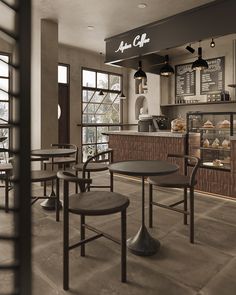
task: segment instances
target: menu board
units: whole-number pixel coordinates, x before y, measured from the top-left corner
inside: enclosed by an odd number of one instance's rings
[[[208,64],[208,69],[204,70],[201,71],[200,76],[200,84],[201,82],[200,93],[202,94],[206,94],[211,93],[220,92],[225,89],[224,88],[225,65],[225,58],[223,57],[219,57],[207,60]]]
[[[175,68],[175,74],[176,72],[175,79],[175,90],[176,96],[192,96],[196,94],[196,74],[194,70],[192,70],[192,63],[186,63],[188,64],[177,65]]]

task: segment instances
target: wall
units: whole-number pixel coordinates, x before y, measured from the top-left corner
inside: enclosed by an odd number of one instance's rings
[[[129,86],[128,113],[128,122],[133,124],[139,122],[136,118],[135,111],[135,104],[138,97],[143,96],[146,98],[148,110],[148,114],[151,115],[159,115],[160,113],[160,76],[158,75],[147,73],[147,85],[148,89],[147,93],[143,94],[135,94],[135,82],[133,77],[135,72],[134,70],[130,70],[129,75]]]
[[[80,147],[81,145],[81,128],[76,125],[81,123],[81,67],[86,67],[101,70],[108,71],[120,74],[123,74],[124,94],[128,95],[127,94],[128,85],[127,82],[127,69],[106,65],[102,63],[102,68],[101,65],[101,58],[100,54],[98,54],[69,46],[60,44],[59,47],[59,62],[61,63],[70,64],[70,141]],[[125,124],[127,121],[127,101],[130,99],[127,95],[127,99],[123,101],[123,117]]]

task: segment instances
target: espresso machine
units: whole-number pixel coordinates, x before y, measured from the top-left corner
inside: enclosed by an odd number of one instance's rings
[[[165,130],[170,129],[169,119],[165,116],[161,115],[157,115],[155,116],[144,116],[146,117],[141,116],[139,117],[138,126],[138,131],[141,132],[156,132],[160,130]]]

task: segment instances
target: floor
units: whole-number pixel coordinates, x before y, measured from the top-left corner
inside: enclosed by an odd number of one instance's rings
[[[33,295],[79,294],[98,295],[139,295],[143,294],[178,295],[196,294],[201,295],[236,295],[236,202],[196,193],[195,198],[196,209],[195,236],[197,241],[193,245],[189,243],[188,234],[188,227],[183,225],[182,216],[177,213],[159,208],[154,208],[154,228],[150,230],[151,234],[161,242],[160,252],[151,257],[139,257],[128,252],[127,262],[128,272],[128,283],[120,283],[120,251],[119,246],[105,239],[99,239],[87,245],[86,256],[81,259],[79,249],[72,250],[70,256],[70,291],[65,292],[62,288],[62,221],[56,223],[54,212],[46,211],[41,208],[39,204],[33,205]],[[128,236],[134,235],[138,230],[141,219],[141,204],[140,200],[141,188],[140,182],[115,176],[115,191],[125,194],[130,198],[130,205],[128,209],[127,232]],[[90,218],[90,222],[113,235],[119,237],[120,226],[119,215],[111,215],[104,217]],[[181,195],[181,191],[162,189],[154,192],[159,201],[166,203],[174,201]],[[0,233],[9,232],[12,228],[12,221],[9,214],[0,213]],[[12,277],[9,273],[0,274],[0,294],[9,291],[11,287]],[[79,235],[79,216],[72,216],[70,223],[70,234],[73,241]],[[8,261],[12,252],[5,242],[0,247],[0,263]],[[102,176],[94,175],[94,182],[105,183],[108,178],[107,174]],[[42,192],[41,187],[35,186],[33,192],[39,196]]]

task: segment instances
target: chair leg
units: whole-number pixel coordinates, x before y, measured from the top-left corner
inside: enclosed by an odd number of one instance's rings
[[[194,243],[194,189],[192,186],[190,189],[190,242],[193,243]]]
[[[81,215],[81,224],[80,228],[81,238],[80,236],[81,240],[84,240],[85,238],[85,225],[84,227],[85,221],[85,216],[83,215]],[[81,247],[81,256],[83,256],[84,258],[85,254],[85,244],[82,244]]]
[[[5,180],[5,212],[7,213],[9,210],[9,182],[7,173],[6,171]]]
[[[56,182],[56,201],[55,205],[56,217],[56,221],[59,222],[60,216],[60,199],[59,192],[60,194],[59,184],[59,180],[57,177]]]
[[[152,205],[153,199],[153,188],[152,184],[149,183],[149,227],[152,228],[153,226],[153,203]]]
[[[63,221],[63,288],[64,290],[68,290],[69,288],[69,221],[68,202],[68,183],[65,185],[64,183],[64,202]]]
[[[90,179],[90,172],[87,172],[87,178]],[[88,184],[87,189],[88,193],[90,190],[90,184]]]
[[[187,201],[187,188],[184,188],[184,211],[187,211],[188,210]],[[184,224],[187,225],[187,214],[184,214]]]
[[[114,189],[113,184],[114,186],[113,178],[113,174],[114,173],[110,172],[110,191],[113,192],[113,187]]]
[[[77,195],[78,191],[78,185],[79,184],[75,183],[75,192]],[[77,169],[75,173],[76,177],[78,177],[78,173]]]
[[[44,196],[46,196],[46,190],[47,182],[45,181],[43,185],[44,185]],[[46,163],[44,163],[43,166],[43,170],[46,170]]]
[[[127,248],[126,241],[127,237],[126,230],[126,208],[125,210],[121,212],[121,280],[122,282],[126,282],[127,280],[127,264],[126,260],[127,252],[126,254]]]

